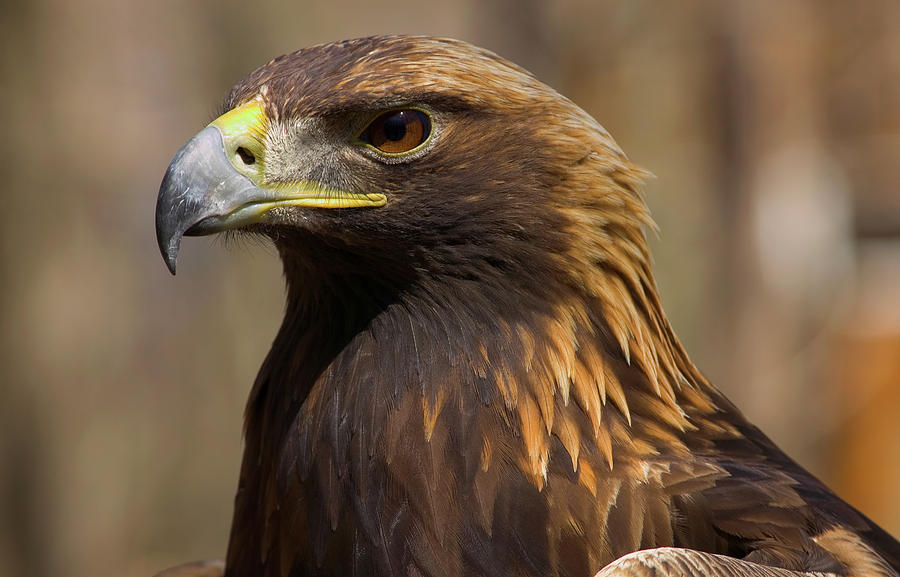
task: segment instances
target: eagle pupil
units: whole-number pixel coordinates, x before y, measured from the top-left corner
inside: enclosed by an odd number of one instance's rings
[[[405,137],[407,130],[407,121],[405,112],[400,112],[385,119],[383,127],[385,138],[389,141],[395,142],[400,141]]]

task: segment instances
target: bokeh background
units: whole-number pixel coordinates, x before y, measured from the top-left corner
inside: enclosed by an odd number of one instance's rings
[[[265,244],[186,240],[177,277],[169,276],[156,249],[152,222],[156,192],[166,165],[181,144],[212,118],[231,83],[273,56],[315,43],[378,33],[414,33],[453,36],[481,44],[525,66],[601,120],[633,159],[656,173],[645,194],[662,231],[651,239],[664,303],[679,334],[702,369],[791,454],[888,529],[900,535],[900,5],[894,0],[684,0],[680,2],[571,0],[487,0],[374,2],[358,0],[248,2],[235,1],[32,0],[0,4],[0,175],[3,181],[0,219],[0,576],[148,577],[169,564],[224,555],[241,448],[242,408],[248,389],[281,319],[283,291],[277,257]]]

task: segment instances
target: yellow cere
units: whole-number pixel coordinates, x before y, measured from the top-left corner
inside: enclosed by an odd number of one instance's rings
[[[249,136],[255,139],[261,146],[265,136],[267,119],[262,104],[259,100],[253,100],[231,110],[214,120],[210,125],[219,128],[226,142],[233,139]]]
[[[227,156],[234,167],[259,187],[277,191],[277,198],[247,206],[241,210],[242,218],[250,217],[254,220],[271,209],[286,206],[301,206],[323,208],[341,208],[380,207],[386,204],[386,195],[379,193],[360,194],[331,189],[317,182],[307,181],[288,183],[265,183],[263,170],[266,133],[268,120],[261,101],[253,100],[235,108],[209,123],[222,133]],[[246,162],[248,152],[252,157],[252,162]]]
[[[258,100],[253,100],[231,110],[210,123],[222,133],[226,155],[233,166],[252,181],[258,185],[262,183],[264,171],[264,157],[267,120],[262,103]]]

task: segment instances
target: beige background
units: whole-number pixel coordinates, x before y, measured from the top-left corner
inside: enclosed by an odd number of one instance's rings
[[[281,318],[282,290],[278,261],[266,245],[190,238],[183,247],[178,277],[170,278],[156,249],[152,224],[156,190],[169,159],[182,143],[210,120],[231,83],[275,55],[318,42],[385,32],[449,35],[482,44],[529,68],[602,121],[632,158],[657,174],[646,193],[662,232],[652,242],[665,306],[696,362],[787,450],[896,535],[900,532],[900,116],[900,4],[894,1],[557,1],[325,2],[38,0],[0,6],[0,93],[2,201],[0,219],[0,576],[147,577],[165,565],[224,554],[241,444],[241,412],[246,393]]]

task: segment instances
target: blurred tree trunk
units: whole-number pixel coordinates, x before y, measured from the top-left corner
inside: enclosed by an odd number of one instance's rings
[[[22,373],[19,364],[26,353],[20,333],[13,329],[21,319],[21,301],[28,288],[30,246],[22,239],[29,234],[21,219],[7,217],[22,214],[27,208],[27,198],[34,190],[27,153],[35,141],[26,133],[38,118],[28,95],[37,92],[36,73],[30,59],[22,56],[37,51],[32,33],[35,7],[28,3],[7,2],[0,5],[0,73],[5,87],[0,92],[0,108],[3,112],[4,131],[0,144],[0,179],[3,183],[3,215],[0,220],[0,281],[3,285],[0,291],[0,394],[0,528],[0,574],[47,577],[53,574],[47,546],[48,513],[54,501],[46,493],[44,479],[48,474],[46,444],[48,437],[45,419],[39,404],[40,385]]]

